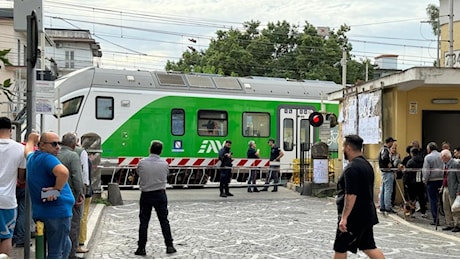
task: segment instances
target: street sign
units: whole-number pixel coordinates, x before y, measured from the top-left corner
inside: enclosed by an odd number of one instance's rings
[[[41,81],[37,80],[35,85],[36,89],[36,113],[41,114],[51,114],[51,116],[54,112],[54,104],[55,96],[54,81]]]

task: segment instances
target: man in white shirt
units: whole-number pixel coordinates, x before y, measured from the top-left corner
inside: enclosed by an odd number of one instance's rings
[[[17,211],[16,188],[16,184],[19,179],[19,183],[25,183],[26,163],[24,156],[24,146],[21,144],[11,139],[11,130],[12,126],[10,118],[4,117],[0,117],[0,201],[0,254],[10,255],[12,244],[12,239],[16,221]]]

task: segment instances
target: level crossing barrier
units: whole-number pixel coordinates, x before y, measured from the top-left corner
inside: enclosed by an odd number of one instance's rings
[[[220,178],[220,171],[222,168],[218,159],[210,158],[162,158],[168,163],[170,171],[168,178],[168,185],[174,187],[203,187],[204,185],[219,182]],[[246,185],[250,170],[256,170],[257,175],[257,179],[261,180],[265,179],[270,170],[269,165],[280,165],[280,180],[288,180],[291,178],[294,166],[294,163],[284,164],[277,162],[271,162],[267,159],[255,159],[235,158],[232,163],[232,177],[233,183],[237,183],[241,185]],[[118,183],[120,187],[124,187],[139,188],[139,179],[136,171],[137,165],[142,158],[138,157],[118,157],[118,165],[105,167],[98,166],[106,171],[111,171],[110,183]],[[106,183],[101,186],[106,189]]]

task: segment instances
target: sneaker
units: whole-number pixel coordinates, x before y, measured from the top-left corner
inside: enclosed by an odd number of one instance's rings
[[[421,216],[423,218],[428,218],[427,214],[426,213],[422,213]]]
[[[224,193],[220,193],[220,197],[226,197],[228,196]]]
[[[166,253],[169,254],[175,253],[178,251],[173,247],[175,246],[167,246],[167,248]]]
[[[417,200],[416,204],[415,208],[416,206],[415,211],[418,212],[422,209],[421,208],[419,202]]]
[[[278,190],[272,190],[272,192],[278,192]]]
[[[256,188],[252,191],[255,192],[261,192]]]
[[[227,196],[234,196],[232,193],[228,192],[224,194]]]
[[[447,231],[452,230],[455,228],[453,227],[448,226],[441,229],[444,231]]]
[[[86,253],[90,250],[89,249],[82,247],[84,246],[79,246],[76,250],[77,253]]]
[[[140,255],[145,256],[146,254],[145,248],[141,248],[139,247],[135,252],[134,254],[136,255]]]
[[[459,227],[455,227],[450,231],[453,232],[460,232],[460,228]]]
[[[250,189],[248,189],[247,192],[251,193],[254,192]]]

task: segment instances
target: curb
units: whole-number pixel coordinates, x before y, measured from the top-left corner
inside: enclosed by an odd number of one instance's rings
[[[389,214],[391,215],[387,215],[387,217],[389,217],[398,222],[414,229],[416,229],[423,232],[432,234],[447,239],[452,240],[456,242],[460,243],[460,238],[455,236],[446,234],[439,232],[427,229],[427,228],[416,225],[409,222],[398,216]]]

